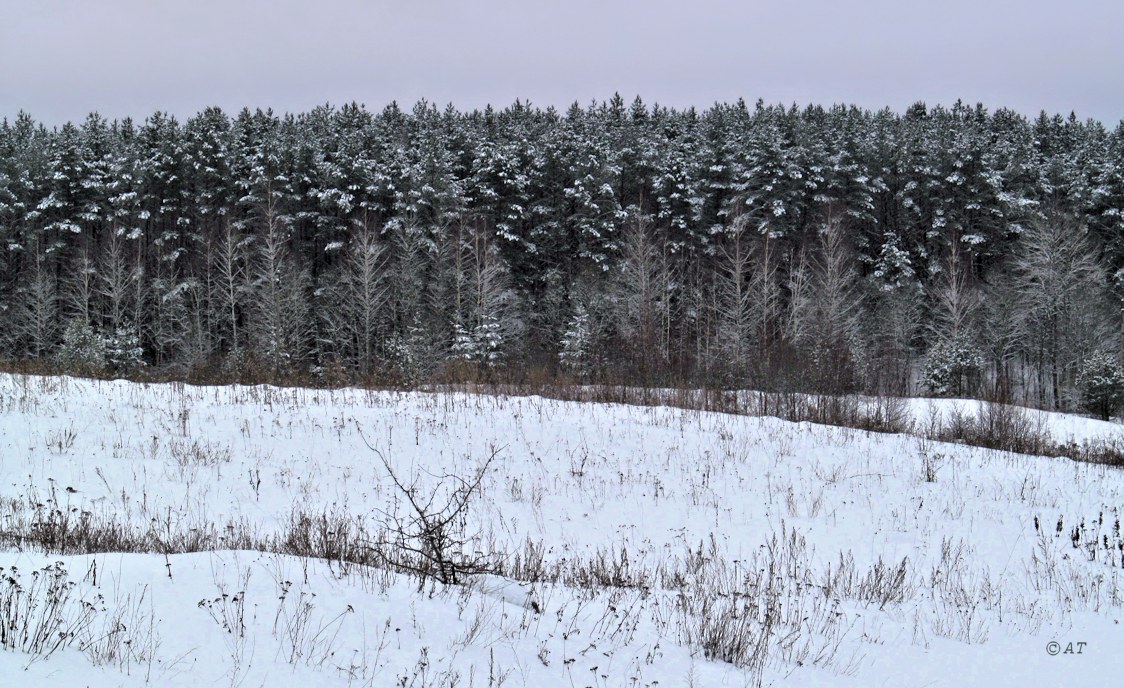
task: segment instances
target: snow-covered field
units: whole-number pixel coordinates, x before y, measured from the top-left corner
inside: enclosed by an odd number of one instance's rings
[[[1057,413],[1025,408],[1028,422],[1037,429],[1044,431],[1056,442],[1065,444],[1074,443],[1079,444],[1101,440],[1113,442],[1124,439],[1124,424],[1071,414]],[[968,417],[976,417],[986,402],[972,399],[913,398],[903,400],[912,421],[922,428],[931,423],[939,425],[957,414]]]
[[[877,686],[1114,685],[1124,673],[1124,542],[1118,518],[1124,503],[1124,472],[1118,469],[816,425],[664,408],[471,395],[156,385],[0,375],[0,633],[0,686],[733,686],[754,685]],[[462,517],[449,525],[466,558],[488,561],[512,578],[480,574],[451,585],[343,560],[377,549],[388,524],[410,516],[409,500],[390,478],[386,464],[434,510],[494,454]],[[139,553],[48,554],[36,543],[89,541],[95,524],[108,524]],[[1094,439],[1121,427],[1051,414],[1044,420],[1062,438]],[[344,539],[352,549],[332,560],[296,556],[309,549],[330,553]]]

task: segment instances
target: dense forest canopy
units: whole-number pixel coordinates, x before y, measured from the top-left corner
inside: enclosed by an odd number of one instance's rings
[[[1043,114],[1032,121],[1009,110],[915,105],[902,114],[839,106],[802,109],[739,103],[679,111],[615,99],[562,112],[523,105],[467,113],[422,102],[406,112],[394,104],[375,114],[355,104],[294,115],[208,109],[182,123],[159,112],[142,123],[89,118],[49,130],[24,113],[0,126],[0,357],[120,375],[143,369],[181,376],[213,374],[281,380],[313,375],[380,382],[479,377],[516,380],[533,373],[575,380],[816,390],[990,395],[1067,407],[1088,361],[1114,362],[1121,349],[1121,299],[1124,295],[1124,127]]]

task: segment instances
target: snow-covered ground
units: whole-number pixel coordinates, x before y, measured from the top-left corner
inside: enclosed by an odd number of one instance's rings
[[[878,397],[855,396],[835,397],[798,393],[789,394],[765,393],[755,390],[738,390],[734,392],[717,392],[698,389],[650,388],[585,385],[556,390],[565,398],[588,401],[618,400],[641,405],[662,405],[695,409],[736,410],[747,415],[792,417],[785,414],[795,407],[795,417],[814,416],[821,402],[839,402],[837,411],[845,417],[849,414],[871,417],[887,413],[895,414],[895,423],[912,430],[911,434],[924,435],[954,422],[957,417],[970,421],[976,419],[987,407],[998,408],[996,404],[975,399]],[[1044,433],[1049,441],[1061,445],[1105,442],[1109,444],[1124,442],[1124,424],[1118,421],[1104,421],[1082,415],[1046,411],[1020,406],[1007,407],[1023,416],[1029,430]]]
[[[446,686],[715,686],[728,685],[879,686],[1112,685],[1124,672],[1124,546],[1119,524],[1124,478],[1119,469],[809,424],[655,407],[565,402],[529,397],[156,385],[0,375],[0,538],[0,616],[7,622],[39,616],[76,632],[75,639],[47,657],[10,632],[0,658],[1,686]],[[531,584],[482,574],[448,586],[383,569],[241,548],[245,542],[282,544],[300,520],[358,524],[369,538],[410,508],[379,457],[435,504],[495,454],[456,531],[470,549],[512,571],[539,571],[543,579]],[[66,527],[114,520],[150,553],[45,554],[30,543]],[[1082,440],[1118,432],[1118,426],[1047,413],[1053,434]],[[228,528],[233,549],[161,554],[200,532],[221,543]]]
[[[1079,444],[1101,440],[1116,441],[1124,439],[1124,424],[1101,420],[1079,415],[1029,409],[1023,409],[1031,425],[1046,432],[1056,442],[1064,444],[1074,443]],[[970,399],[911,398],[902,400],[911,417],[921,428],[930,423],[946,422],[957,413],[970,418],[976,417],[986,402]]]

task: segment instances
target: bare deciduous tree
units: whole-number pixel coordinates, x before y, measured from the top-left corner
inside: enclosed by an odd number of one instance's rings
[[[261,223],[263,232],[258,247],[256,265],[254,271],[254,300],[251,320],[259,349],[275,372],[292,372],[305,357],[309,322],[309,303],[310,281],[307,271],[293,264],[288,248],[290,219],[280,212],[271,184],[266,184]]]
[[[1072,216],[1051,209],[1040,219],[1030,224],[1022,236],[1021,247],[1013,262],[1015,285],[1021,296],[1021,310],[1025,313],[1026,330],[1023,336],[1026,357],[1036,372],[1036,388],[1039,405],[1060,408],[1065,400],[1063,396],[1080,360],[1108,342],[1114,342],[1115,311],[1107,286],[1107,276],[1084,226]]]
[[[367,221],[359,223],[348,247],[345,259],[331,290],[333,308],[328,309],[328,320],[337,341],[343,342],[351,365],[363,375],[371,372],[382,339],[381,326],[389,320],[387,311],[390,288],[388,281],[388,259],[386,247],[380,242],[376,233]]]
[[[931,305],[933,317],[928,327],[935,341],[962,341],[974,339],[977,333],[976,319],[981,303],[981,295],[972,280],[959,248],[956,244],[950,247],[947,259],[937,280]]]
[[[71,272],[71,278],[66,284],[66,301],[69,308],[71,318],[90,325],[94,319],[94,301],[97,289],[97,270],[94,263],[86,253],[78,256]]]
[[[221,324],[220,335],[225,339],[227,352],[237,357],[241,353],[243,344],[240,325],[244,296],[249,290],[249,277],[247,267],[248,254],[252,243],[252,237],[243,235],[235,224],[224,218],[217,239],[211,243],[209,261],[214,277],[211,285],[217,319]]]
[[[37,358],[45,357],[53,346],[58,333],[57,316],[59,301],[58,287],[52,270],[48,269],[46,257],[34,246],[27,277],[27,284],[17,291],[17,298],[12,311],[6,319],[8,325],[5,336],[9,347],[18,346],[30,356]]]
[[[453,318],[454,331],[453,354],[459,358],[493,368],[503,356],[506,344],[520,326],[513,309],[514,296],[509,288],[506,268],[485,222],[478,217],[469,221],[462,221],[450,236],[452,244]]]
[[[104,249],[96,273],[96,280],[94,290],[104,304],[104,323],[105,331],[111,334],[122,328],[126,322],[126,316],[130,309],[130,300],[134,292],[134,283],[139,277],[136,270],[131,267],[127,254],[127,247],[123,229],[113,225],[108,229]]]
[[[792,292],[794,343],[809,356],[813,375],[812,384],[820,391],[837,393],[851,390],[863,366],[862,360],[866,353],[861,331],[862,295],[858,288],[858,274],[845,242],[845,236],[838,220],[829,214],[817,236],[817,244],[810,260],[803,256],[794,274]]]
[[[1020,302],[1021,297],[1007,271],[996,271],[991,283],[984,291],[981,312],[981,329],[984,348],[989,356],[994,373],[994,381],[991,395],[998,401],[1010,403],[1015,392],[1016,370],[1022,339],[1027,331],[1026,315],[1022,310]]]
[[[718,269],[717,336],[722,365],[737,380],[743,379],[748,371],[750,355],[754,348],[756,331],[754,292],[752,288],[752,275],[754,264],[752,241],[747,228],[747,215],[741,214],[735,218],[728,231],[721,251],[722,261]]]
[[[666,260],[660,245],[652,234],[651,218],[642,214],[638,208],[631,208],[630,220],[623,234],[621,245],[621,265],[616,287],[618,299],[616,316],[619,328],[632,350],[635,369],[646,380],[653,375],[658,365],[667,361],[668,350],[663,317],[668,311],[668,274]]]

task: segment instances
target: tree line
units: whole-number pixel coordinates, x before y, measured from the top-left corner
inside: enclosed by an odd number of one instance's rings
[[[1124,123],[1110,131],[1100,122],[966,106],[912,106],[906,111],[729,104],[678,110],[615,98],[562,111],[523,104],[464,112],[420,102],[407,112],[393,103],[377,114],[355,104],[292,115],[244,109],[234,117],[212,107],[182,122],[160,112],[141,122],[90,117],[49,129],[24,112],[0,125],[0,357],[13,364],[35,361],[77,371],[120,374],[148,371],[185,378],[358,381],[407,384],[440,379],[557,379],[661,385],[688,384],[813,391],[984,395],[1068,408],[1088,360],[1113,362],[1120,353],[1124,288]]]

